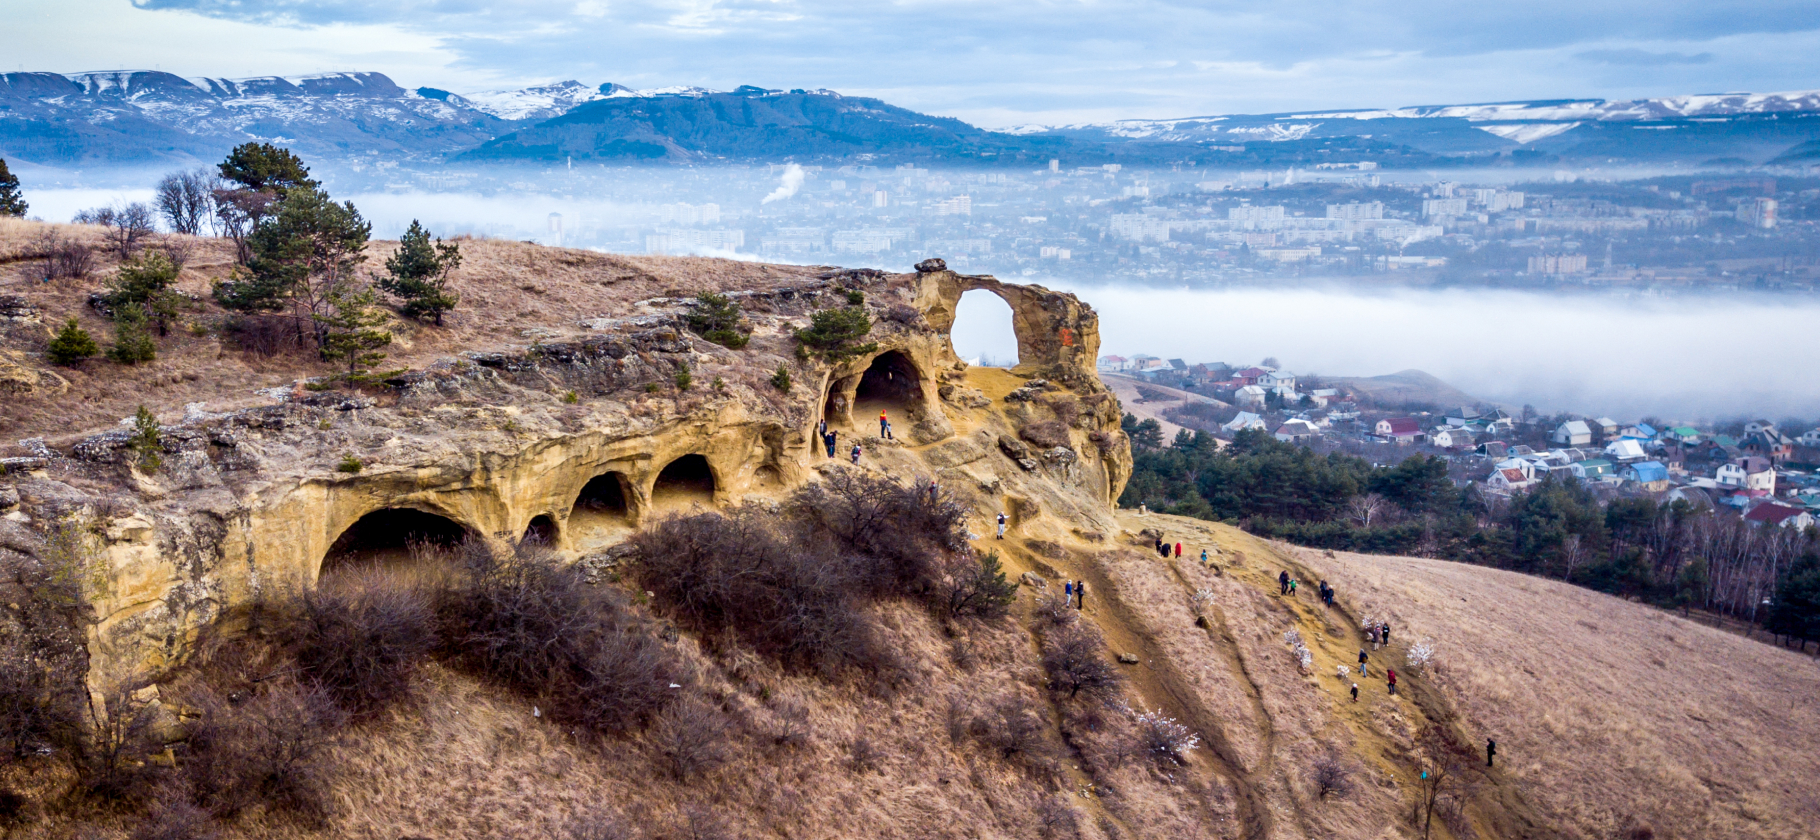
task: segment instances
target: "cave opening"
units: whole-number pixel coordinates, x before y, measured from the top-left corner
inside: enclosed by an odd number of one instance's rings
[[[544,546],[555,546],[558,536],[558,528],[553,518],[546,514],[540,514],[530,521],[521,538],[522,543],[532,543]]]
[[[852,415],[855,426],[871,431],[871,425],[882,416],[891,418],[894,425],[900,417],[907,421],[921,411],[922,378],[914,363],[900,351],[890,351],[875,358],[861,377],[855,393]]]
[[[717,485],[713,472],[706,458],[699,454],[689,454],[678,458],[668,464],[658,475],[651,493],[651,501],[654,507],[665,508],[687,507],[695,504],[712,505]]]
[[[471,530],[447,517],[411,508],[387,508],[368,513],[351,525],[332,543],[321,564],[322,577],[348,569],[368,567],[400,568],[419,565],[425,556],[449,551],[471,535]]]

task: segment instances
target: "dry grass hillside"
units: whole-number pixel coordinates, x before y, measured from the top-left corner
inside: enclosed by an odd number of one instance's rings
[[[636,315],[631,304],[649,298],[688,296],[719,289],[767,289],[813,279],[822,269],[690,257],[626,256],[548,247],[506,240],[462,239],[462,265],[451,277],[462,302],[439,329],[402,319],[393,321],[394,343],[388,349],[388,367],[414,367],[465,351],[495,351],[585,334],[582,319]],[[233,267],[232,244],[223,239],[169,235],[154,237],[146,248],[174,248],[187,254],[178,287],[197,301],[181,327],[159,341],[159,356],[154,362],[124,367],[99,358],[52,372],[68,381],[68,388],[48,387],[12,395],[0,405],[0,424],[9,439],[43,435],[55,442],[111,425],[143,403],[163,415],[199,401],[215,412],[257,403],[253,390],[287,385],[327,371],[310,351],[288,351],[270,355],[241,352],[223,330],[226,314],[212,301],[211,284],[227,278]],[[0,219],[0,296],[20,295],[39,310],[33,323],[0,324],[0,351],[41,354],[54,329],[72,315],[105,348],[112,339],[112,323],[87,305],[89,293],[103,289],[121,261],[107,247],[104,228]],[[42,239],[48,232],[93,247],[93,265],[87,278],[62,278],[43,283]],[[374,240],[367,249],[366,269],[379,273],[398,243]]]

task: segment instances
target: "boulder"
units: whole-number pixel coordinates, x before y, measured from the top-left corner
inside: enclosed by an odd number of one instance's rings
[[[928,258],[914,265],[917,272],[926,274],[931,273],[942,272],[948,270],[944,259],[937,258]]]

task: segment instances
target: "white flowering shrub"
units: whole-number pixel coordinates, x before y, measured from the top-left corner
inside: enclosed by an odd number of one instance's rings
[[[1406,659],[1408,666],[1412,669],[1419,669],[1429,664],[1437,652],[1437,644],[1424,638],[1412,644],[1408,649]]]
[[[1158,763],[1171,762],[1178,765],[1186,764],[1185,754],[1198,747],[1200,738],[1186,726],[1159,711],[1147,711],[1136,715],[1134,721],[1139,745],[1142,751]]]
[[[1306,672],[1312,669],[1313,661],[1313,657],[1311,651],[1305,646],[1297,645],[1296,652],[1301,669]]]
[[[1214,599],[1214,593],[1211,589],[1203,588],[1196,591],[1190,595],[1191,607],[1196,616],[1203,616],[1206,608]]]
[[[1292,647],[1300,647],[1305,643],[1298,629],[1292,628],[1284,632],[1283,637],[1284,641]]]
[[[1339,665],[1337,668],[1337,676],[1343,680],[1349,676],[1350,672],[1350,668],[1345,665]]]

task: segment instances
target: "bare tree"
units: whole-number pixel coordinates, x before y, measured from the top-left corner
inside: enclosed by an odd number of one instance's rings
[[[1328,755],[1317,759],[1312,769],[1312,780],[1320,798],[1324,799],[1331,795],[1343,797],[1351,791],[1350,774],[1344,764],[1336,756]]]
[[[220,177],[207,168],[169,173],[156,186],[155,200],[159,212],[174,233],[202,235],[205,224],[212,233],[217,221],[214,191],[220,188]]]
[[[78,224],[100,225],[107,228],[106,236],[122,260],[129,259],[138,247],[141,240],[155,232],[155,218],[151,207],[141,201],[118,206],[95,208],[78,212],[72,220]]]
[[[1347,504],[1347,511],[1350,518],[1358,521],[1363,528],[1371,527],[1372,522],[1386,506],[1387,500],[1378,493],[1367,493],[1352,497]]]

